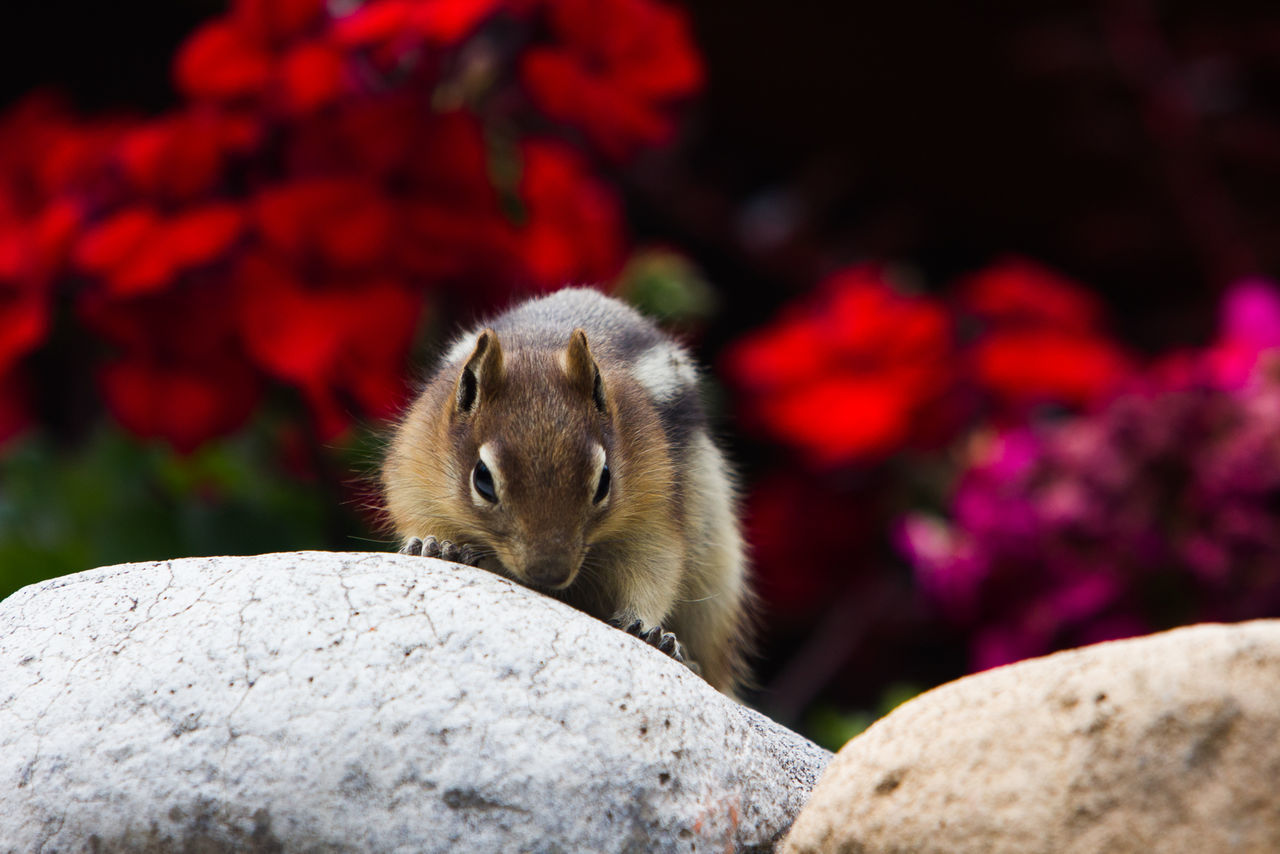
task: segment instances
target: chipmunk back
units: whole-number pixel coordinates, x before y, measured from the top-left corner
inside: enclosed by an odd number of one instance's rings
[[[709,435],[694,365],[685,349],[628,306],[590,289],[572,288],[517,305],[454,342],[397,429],[381,472],[387,513],[408,552],[430,554],[474,564],[528,585],[637,635],[689,663],[717,688],[731,694],[743,676],[750,594],[732,484],[726,462]]]

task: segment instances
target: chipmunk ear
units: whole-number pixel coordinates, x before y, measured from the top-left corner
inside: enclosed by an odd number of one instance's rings
[[[607,407],[603,382],[598,366],[590,351],[585,331],[578,327],[572,332],[565,356],[566,372],[572,384],[583,391],[590,394],[597,409],[601,414],[607,414]]]
[[[491,396],[501,383],[503,375],[503,360],[501,348],[496,333],[487,328],[478,336],[474,349],[464,365],[455,390],[455,411],[465,414],[474,411],[481,400]]]

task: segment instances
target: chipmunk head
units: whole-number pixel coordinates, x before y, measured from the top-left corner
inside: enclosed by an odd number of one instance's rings
[[[526,584],[552,590],[566,589],[577,578],[594,531],[608,513],[616,484],[610,467],[613,435],[610,407],[603,379],[584,332],[576,328],[560,350],[515,347],[505,351],[492,329],[481,332],[454,385],[449,427],[458,471],[457,498],[468,525],[487,541],[471,544],[492,552],[507,574]]]

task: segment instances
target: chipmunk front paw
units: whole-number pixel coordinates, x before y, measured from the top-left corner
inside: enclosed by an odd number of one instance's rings
[[[624,619],[612,621],[616,627],[665,653],[676,661],[685,665],[696,674],[701,675],[699,665],[688,656],[686,650],[674,633],[664,631],[659,624],[645,629],[643,621],[636,619],[628,621]]]
[[[475,567],[480,557],[473,547],[468,544],[456,544],[447,540],[441,541],[433,536],[428,536],[424,538],[412,537],[408,538],[400,550],[401,554],[434,558]]]

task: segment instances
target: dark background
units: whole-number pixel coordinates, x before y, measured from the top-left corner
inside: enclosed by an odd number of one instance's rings
[[[1091,285],[1111,301],[1121,336],[1146,349],[1199,340],[1207,334],[1206,297],[1242,273],[1275,271],[1280,251],[1280,8],[1270,2],[1153,2],[1149,0],[933,3],[703,2],[688,3],[710,75],[706,95],[693,111],[680,147],[645,164],[629,183],[632,220],[639,237],[671,241],[693,254],[727,295],[769,284],[764,301],[729,300],[719,325],[733,329],[766,315],[787,289],[799,291],[838,264],[869,255],[909,261],[932,283],[1011,251],[1030,255]],[[10,7],[0,39],[0,98],[7,102],[36,86],[54,85],[69,92],[82,109],[158,110],[169,103],[168,59],[181,37],[222,6],[213,0],[97,4],[58,0]]]

